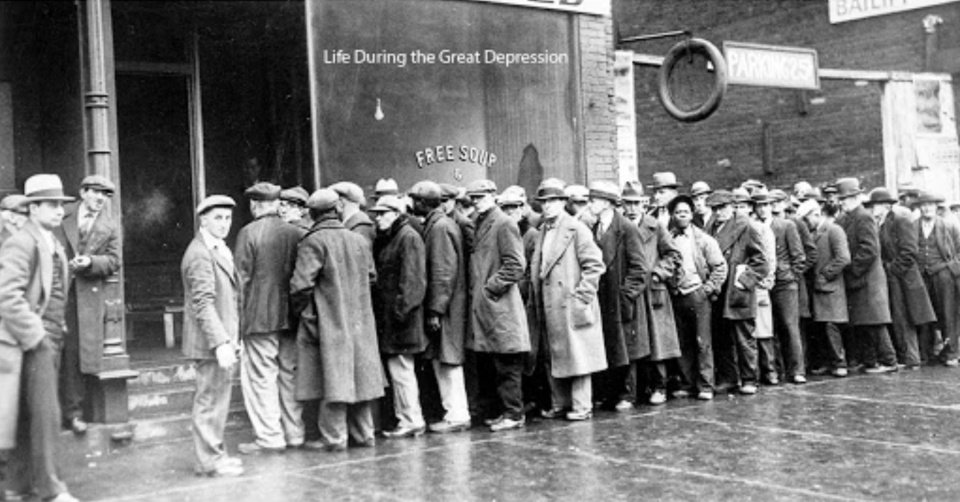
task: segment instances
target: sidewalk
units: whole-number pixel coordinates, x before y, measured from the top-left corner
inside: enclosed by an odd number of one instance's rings
[[[756,397],[719,395],[715,401],[673,400],[659,409],[645,406],[626,414],[600,412],[589,422],[540,421],[529,423],[526,429],[496,434],[478,428],[466,433],[390,441],[378,438],[377,447],[337,453],[290,451],[281,455],[244,456],[246,475],[231,479],[196,478],[192,472],[191,443],[189,437],[151,444],[134,444],[81,459],[73,453],[64,462],[64,475],[72,493],[82,500],[200,501],[205,502],[355,500],[575,500],[580,501],[641,500],[960,500],[957,467],[960,463],[960,371],[937,367],[885,376],[855,376],[845,379],[818,379],[804,386],[764,387]],[[234,425],[227,438],[230,451],[252,437],[248,428]]]

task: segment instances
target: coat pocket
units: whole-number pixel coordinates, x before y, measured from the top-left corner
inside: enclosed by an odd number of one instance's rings
[[[660,282],[651,286],[649,290],[649,296],[652,309],[659,309],[664,307],[669,299],[669,293],[666,286]]]
[[[746,290],[742,290],[734,286],[729,287],[728,300],[728,304],[730,308],[735,308],[735,309],[751,307],[752,295],[750,291]]]
[[[621,293],[619,296],[621,321],[625,322],[629,322],[634,320],[636,316],[636,300],[629,299],[625,294]]]
[[[574,296],[571,301],[572,311],[571,313],[573,326],[575,328],[581,328],[591,326],[596,322],[596,318],[592,303],[586,303]]]

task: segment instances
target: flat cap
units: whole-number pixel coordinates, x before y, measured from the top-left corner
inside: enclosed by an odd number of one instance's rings
[[[427,200],[442,200],[443,196],[443,191],[439,184],[429,180],[422,180],[413,185],[408,193],[411,198],[417,198]]]
[[[202,215],[208,211],[215,208],[227,208],[231,209],[236,206],[236,202],[231,197],[224,195],[211,195],[203,199],[197,207],[196,212],[197,215]]]
[[[310,194],[301,186],[297,186],[290,188],[281,190],[280,195],[281,200],[297,204],[304,207],[306,205]]]
[[[503,206],[520,206],[526,203],[527,199],[525,191],[522,187],[515,185],[508,187],[499,195],[497,201],[498,205]]]
[[[0,201],[0,210],[5,210],[23,214],[28,213],[24,202],[26,202],[26,196],[19,194],[9,194]]]
[[[714,192],[709,195],[705,203],[710,207],[715,207],[734,203],[734,195],[730,191],[721,189]]]
[[[375,195],[379,196],[388,195],[395,195],[399,193],[399,189],[396,181],[391,178],[377,180],[375,187]]]
[[[327,187],[337,193],[340,197],[357,204],[365,204],[365,197],[362,188],[357,184],[347,181],[342,181],[333,184]]]
[[[589,184],[589,197],[594,198],[599,198],[611,201],[616,204],[620,202],[621,195],[621,191],[617,184],[610,181],[602,180],[594,181]]]
[[[477,194],[485,194],[497,192],[496,184],[490,180],[483,179],[481,180],[476,180],[468,184],[466,188],[466,195],[469,196]]]
[[[308,208],[320,211],[326,211],[334,208],[339,201],[340,197],[336,192],[328,188],[322,188],[315,191],[308,199],[306,204]]]
[[[454,199],[458,197],[462,189],[455,185],[447,183],[440,183],[442,199],[445,200]]]
[[[245,190],[244,195],[251,200],[268,201],[276,200],[280,198],[281,187],[272,183],[266,182],[259,182]]]
[[[103,191],[112,194],[116,191],[116,186],[110,179],[102,175],[92,175],[86,177],[81,181],[80,188],[82,189],[89,188]]]
[[[565,187],[563,190],[567,197],[574,202],[587,202],[589,197],[589,189],[585,186],[577,184],[573,184]]]
[[[395,195],[384,195],[378,199],[376,205],[369,210],[372,212],[383,212],[392,211],[402,213],[404,209],[405,205],[402,199]]]

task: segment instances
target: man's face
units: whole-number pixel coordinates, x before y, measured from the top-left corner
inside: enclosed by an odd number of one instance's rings
[[[201,227],[208,231],[213,236],[220,239],[225,239],[229,233],[232,222],[232,209],[221,207],[213,208],[204,213],[200,218]]]
[[[815,229],[819,225],[822,220],[822,210],[818,207],[811,210],[803,219],[806,223],[810,229]]]
[[[932,202],[924,203],[919,206],[920,212],[923,219],[929,220],[934,218],[937,214],[937,204]]]
[[[578,216],[582,213],[587,209],[589,204],[588,201],[570,201],[569,203],[571,210],[572,216]]]
[[[8,222],[17,228],[22,228],[28,219],[28,216],[22,213],[16,212],[11,212]]]
[[[393,224],[399,216],[399,213],[394,211],[377,211],[375,215],[376,224],[381,231],[387,231]]]
[[[413,206],[413,214],[417,216],[426,216],[430,210],[427,206],[422,199],[416,197],[412,198]]]
[[[678,228],[684,229],[689,226],[693,218],[693,211],[689,204],[685,202],[677,203],[672,214],[672,218]]]
[[[626,217],[632,221],[638,220],[641,214],[643,209],[641,203],[638,201],[626,201],[626,199],[623,203],[623,212]]]
[[[708,194],[701,194],[693,197],[694,209],[697,213],[705,213],[709,209],[706,204]]]
[[[714,213],[716,217],[718,222],[725,222],[731,219],[735,211],[733,204],[722,204],[724,205],[717,206],[713,208]]]
[[[48,230],[52,230],[60,226],[64,215],[63,203],[59,201],[42,201],[38,202],[30,203],[29,207],[30,217],[33,221],[43,228]]]
[[[951,213],[956,217],[960,218],[960,206],[955,207],[951,208]]]
[[[777,200],[771,204],[771,210],[772,214],[781,215],[785,212],[786,202],[781,200]]]
[[[877,203],[873,204],[870,210],[874,219],[880,222],[885,218],[890,209],[890,204],[885,204]]]
[[[768,203],[755,203],[754,206],[754,212],[758,218],[762,221],[766,221],[770,219],[772,215],[772,204]]]
[[[510,204],[501,206],[501,210],[509,217],[515,222],[519,223],[523,217],[523,205],[513,204]]]
[[[279,214],[284,221],[290,223],[298,221],[302,218],[302,214],[300,208],[297,204],[285,200],[281,200],[279,207]]]
[[[601,198],[595,197],[591,197],[589,200],[589,210],[595,215],[600,215],[604,211],[610,208],[611,204],[609,200]]]
[[[89,211],[97,213],[104,209],[105,201],[112,195],[108,192],[96,188],[88,187],[80,190],[80,194],[82,203]]]
[[[543,201],[542,205],[544,218],[551,219],[558,217],[565,209],[565,201],[562,199],[556,198],[554,199],[550,199]]]
[[[752,204],[745,202],[738,202],[734,204],[734,211],[738,214],[744,216],[749,216],[752,211]]]
[[[657,206],[661,207],[665,207],[671,200],[677,196],[677,191],[672,188],[657,188],[654,193],[654,200]]]
[[[860,206],[860,201],[858,196],[851,196],[840,199],[840,204],[844,211],[850,211]]]
[[[482,213],[487,211],[495,205],[495,201],[494,196],[490,193],[474,193],[469,196],[476,210]]]

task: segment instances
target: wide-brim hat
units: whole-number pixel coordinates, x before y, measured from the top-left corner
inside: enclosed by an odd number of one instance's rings
[[[870,191],[868,200],[864,201],[864,206],[870,206],[874,204],[888,203],[893,204],[898,201],[892,195],[889,190],[883,187],[876,187]]]
[[[858,179],[854,178],[842,178],[836,181],[837,193],[837,197],[841,199],[858,195],[862,193],[862,190]]]
[[[751,196],[747,189],[740,187],[738,187],[733,189],[731,193],[732,198],[732,202],[737,203],[747,203],[752,202]]]
[[[643,196],[643,185],[638,181],[634,180],[625,182],[622,190],[621,197],[622,200],[628,202],[642,202]]]
[[[920,191],[916,197],[912,202],[912,205],[915,207],[925,204],[930,203],[938,204],[944,202],[945,199],[928,191]]]
[[[653,181],[651,188],[655,190],[661,188],[671,188],[675,189],[680,186],[673,172],[659,172],[653,174]]]
[[[116,191],[116,185],[108,178],[102,175],[91,175],[86,177],[81,181],[80,188],[83,189],[92,189],[99,190],[111,195]]]
[[[696,181],[691,187],[690,194],[693,198],[704,194],[708,194],[714,192],[711,188],[706,182],[702,181]]]
[[[780,200],[773,194],[763,189],[757,189],[750,197],[750,202],[754,204],[771,204]]]
[[[399,188],[397,182],[391,178],[381,179],[376,182],[374,191],[375,195],[379,196],[386,195],[395,195],[399,193]]]
[[[568,188],[563,181],[556,178],[549,178],[542,181],[537,189],[536,198],[539,201],[544,201],[554,199],[567,199],[571,198],[569,194],[565,189]]]
[[[621,199],[621,191],[617,184],[610,181],[602,180],[590,182],[589,189],[589,198],[598,198],[607,200],[615,204],[619,204]]]
[[[63,186],[59,176],[52,174],[37,174],[27,179],[24,186],[24,192],[25,198],[22,204],[28,204],[32,202],[51,201],[69,202],[75,200],[75,197],[66,196],[63,191]]]
[[[735,201],[734,194],[730,191],[721,189],[713,192],[708,197],[706,201],[707,206],[712,207],[716,207],[734,203]]]

